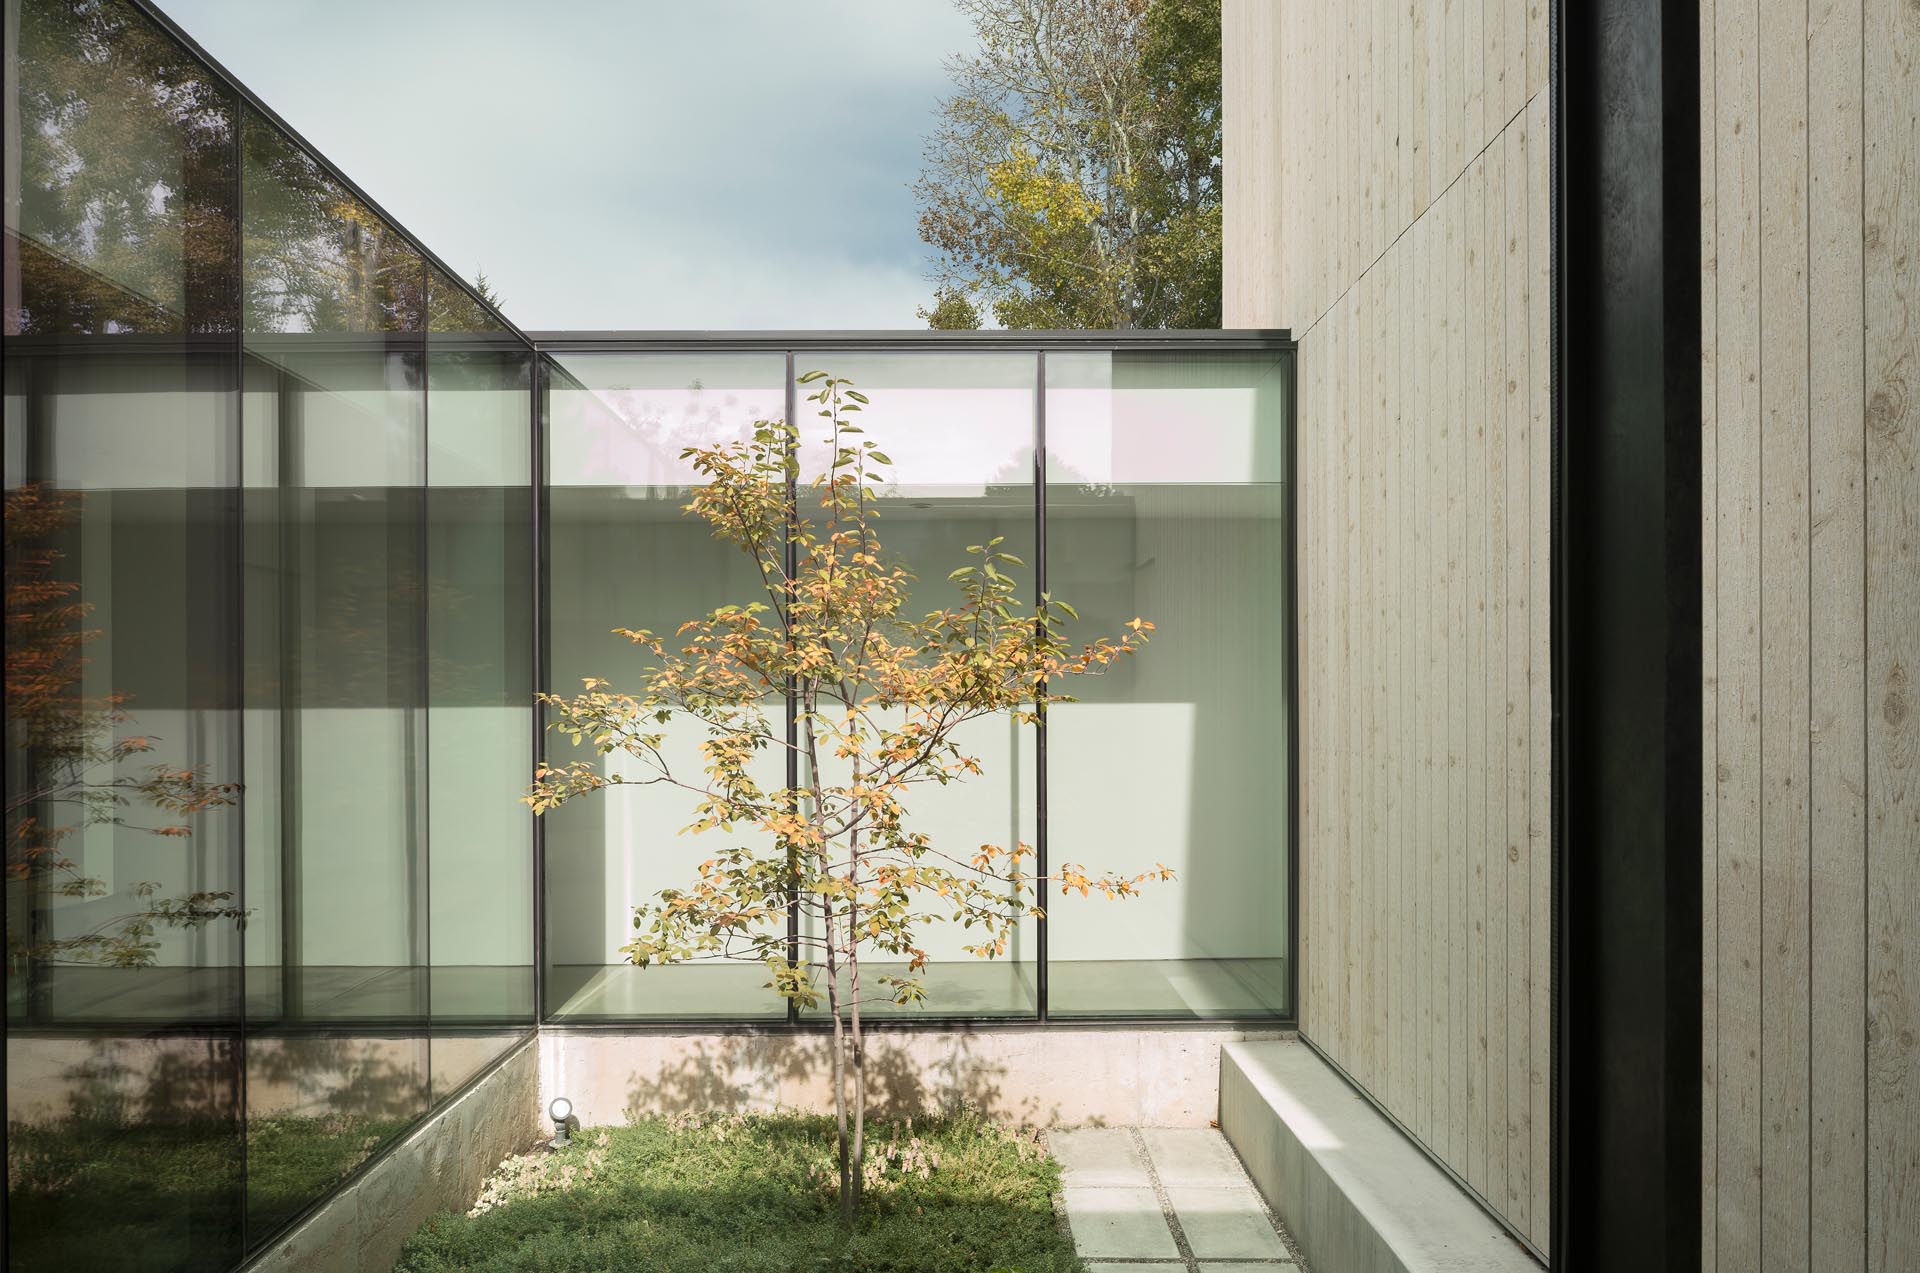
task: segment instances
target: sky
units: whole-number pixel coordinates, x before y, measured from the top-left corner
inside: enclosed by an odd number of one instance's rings
[[[469,280],[482,268],[522,329],[763,329],[924,327],[914,312],[932,296],[910,185],[919,172],[921,144],[948,83],[942,59],[973,47],[970,28],[946,0],[556,0],[541,6],[502,0],[158,0],[176,22],[426,245]]]

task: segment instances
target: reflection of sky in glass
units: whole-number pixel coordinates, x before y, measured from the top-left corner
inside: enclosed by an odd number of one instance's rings
[[[1284,480],[1280,383],[1277,368],[1237,386],[1157,386],[1116,384],[1111,354],[1050,354],[1048,361],[1047,429],[1048,477],[1052,482],[1103,485],[1276,482]]]
[[[1030,485],[1032,477],[1032,446],[1036,360],[1032,354],[857,354],[809,353],[807,363],[853,381],[853,388],[869,397],[869,404],[847,420],[867,432],[850,437],[850,442],[873,441],[892,461],[886,495],[908,498],[919,492],[949,497],[983,497],[989,486]],[[828,423],[817,415],[819,406],[802,399],[796,408],[802,436],[802,478],[809,479],[823,471],[829,461]]]
[[[680,488],[699,482],[699,474],[680,455],[685,448],[748,439],[754,422],[783,415],[784,356],[768,355],[577,354],[556,358],[576,383],[555,379],[551,390],[550,480],[554,485],[660,487]]]

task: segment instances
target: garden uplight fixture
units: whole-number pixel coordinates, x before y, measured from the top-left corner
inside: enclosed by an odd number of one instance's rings
[[[549,1106],[549,1115],[555,1126],[556,1134],[550,1143],[550,1148],[559,1149],[569,1144],[569,1124],[573,1110],[570,1100],[562,1096],[553,1099]]]

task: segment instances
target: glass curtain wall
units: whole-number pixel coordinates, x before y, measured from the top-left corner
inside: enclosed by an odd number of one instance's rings
[[[531,349],[217,75],[124,0],[7,0],[5,407],[8,1262],[18,1268],[219,1269],[230,1268],[532,1027],[531,819],[517,802],[531,752]]]
[[[793,367],[849,377],[871,400],[858,422],[895,462],[878,523],[885,552],[917,575],[907,610],[920,614],[955,595],[947,573],[990,537],[1030,564],[1021,595],[1030,604],[1041,567],[1052,595],[1078,607],[1082,637],[1117,634],[1136,615],[1156,623],[1155,641],[1139,656],[1071,687],[1079,701],[1050,707],[1043,731],[996,723],[968,738],[983,775],[914,794],[913,825],[943,844],[1033,842],[1059,864],[1137,873],[1165,863],[1177,876],[1123,902],[1050,895],[1046,924],[1023,928],[1005,961],[983,962],[959,950],[969,935],[930,925],[928,1003],[896,1015],[928,1017],[1276,1018],[1290,1015],[1288,746],[1288,352],[1269,348],[1130,348],[1118,337],[1111,348],[994,349],[932,344],[923,350],[799,347]],[[589,352],[556,355],[546,402],[549,457],[551,685],[569,693],[587,676],[638,688],[648,662],[612,628],[662,630],[760,594],[750,562],[682,510],[696,476],[678,457],[683,446],[744,436],[754,420],[782,414],[783,353]],[[779,1017],[782,1009],[757,965],[629,967],[617,952],[632,934],[632,906],[691,879],[712,845],[678,833],[691,819],[687,800],[657,787],[623,788],[566,807],[547,820],[547,998],[555,1021]],[[800,389],[803,485],[827,458]],[[670,740],[676,756],[698,773],[697,737]],[[1045,443],[1045,487],[1035,489],[1036,441]],[[552,760],[575,758],[563,739],[547,738]],[[778,784],[780,758],[768,753],[766,781]]]
[[[1097,864],[1133,874],[1163,863],[1176,871],[1176,882],[1148,887],[1118,918],[1112,902],[1058,897],[1050,913],[1050,1009],[1053,1015],[1237,1017],[1288,1013],[1288,810],[1286,365],[1271,353],[1126,352],[1049,355],[1047,385],[1047,518],[1049,587],[1076,606],[1089,633],[1113,632],[1136,615],[1156,624],[1146,651],[1076,688],[1079,701],[1049,708],[1049,850],[1052,861]]]
[[[649,664],[644,654],[614,629],[645,629],[671,636],[681,623],[729,603],[744,604],[761,596],[759,576],[745,556],[713,537],[706,525],[682,511],[699,476],[681,456],[683,448],[748,438],[754,421],[785,416],[786,359],[782,354],[664,354],[558,357],[546,376],[549,684],[556,693],[574,693],[589,676],[633,689]],[[713,845],[679,831],[693,820],[691,794],[654,787],[622,787],[567,805],[545,817],[547,1002],[552,1019],[785,1019],[784,1003],[765,990],[766,970],[753,964],[701,963],[640,970],[617,951],[633,937],[632,907],[667,887],[684,886]],[[676,772],[700,777],[704,730],[677,726],[666,740],[662,754]],[[786,785],[784,757],[767,752],[755,777],[775,788]],[[779,721],[785,701],[767,703],[769,718]],[[550,756],[565,743],[549,737]]]

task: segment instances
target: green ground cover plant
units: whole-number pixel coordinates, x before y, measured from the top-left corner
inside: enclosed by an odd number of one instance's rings
[[[1005,1128],[966,1112],[946,1117],[871,1123],[863,1208],[850,1228],[840,1220],[834,1122],[830,1117],[794,1113],[679,1116],[578,1133],[570,1147],[511,1158],[494,1174],[472,1212],[435,1217],[408,1243],[396,1273],[644,1270],[659,1273],[1084,1273],[1051,1206],[1060,1171],[1032,1132]]]

